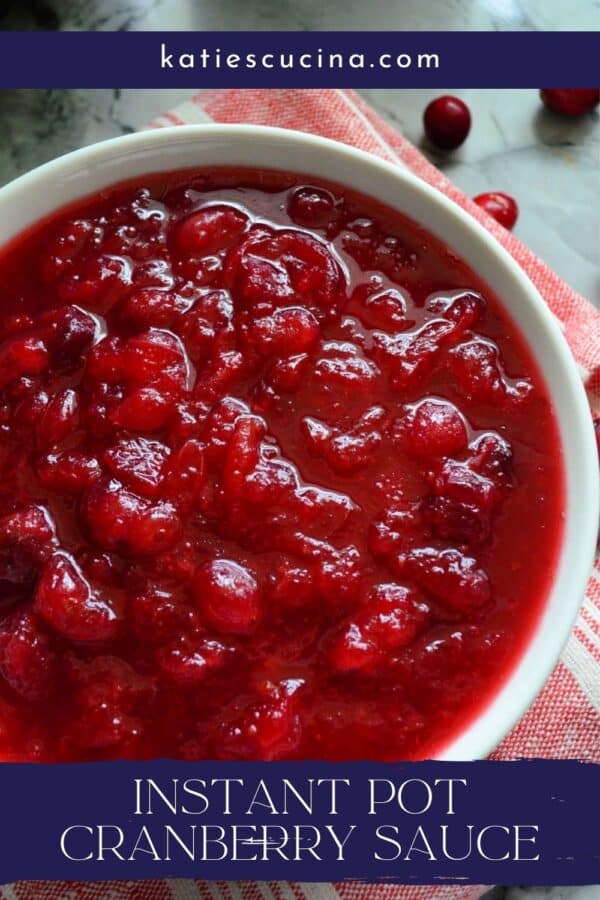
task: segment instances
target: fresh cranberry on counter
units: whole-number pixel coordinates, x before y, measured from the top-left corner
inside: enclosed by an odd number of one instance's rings
[[[540,96],[545,106],[555,113],[568,117],[579,117],[596,108],[600,102],[600,89],[596,88],[589,89],[540,89]]]
[[[471,126],[471,115],[468,107],[461,99],[448,95],[444,95],[432,101],[426,108],[423,119],[426,134],[430,141],[438,147],[447,150],[453,150],[460,146],[468,136]]]
[[[502,192],[494,191],[480,194],[474,198],[474,202],[483,209],[499,223],[509,230],[513,228],[517,220],[519,212],[518,206],[516,202],[511,196]]]

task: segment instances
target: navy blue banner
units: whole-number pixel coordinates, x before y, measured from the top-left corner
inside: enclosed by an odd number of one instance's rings
[[[96,880],[189,877],[213,880],[266,880],[335,881],[349,879],[394,883],[600,884],[600,833],[597,826],[597,802],[600,795],[600,767],[569,761],[538,760],[511,762],[381,764],[363,763],[184,763],[168,761],[67,765],[0,764],[0,884],[19,879]]]
[[[189,87],[308,88],[312,87],[395,88],[423,87],[466,88],[597,87],[598,78],[598,33],[591,32],[119,32],[1,32],[0,37],[0,88],[160,88]]]

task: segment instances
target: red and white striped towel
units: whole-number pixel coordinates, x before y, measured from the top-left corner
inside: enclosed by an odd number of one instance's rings
[[[150,123],[156,127],[206,122],[257,124],[293,128],[341,141],[396,163],[403,164],[473,214],[496,237],[524,269],[559,320],[584,377],[593,409],[600,409],[600,313],[578,295],[514,237],[466,197],[409,142],[387,124],[351,90],[207,90]],[[597,559],[579,618],[558,665],[534,705],[494,753],[494,759],[522,757],[577,758],[600,763],[600,559]],[[179,880],[146,882],[76,883],[21,882],[0,889],[0,900],[477,900],[484,886],[377,886],[353,883],[319,885],[265,882],[211,883]]]

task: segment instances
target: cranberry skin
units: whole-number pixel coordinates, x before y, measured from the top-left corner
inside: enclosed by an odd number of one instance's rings
[[[247,477],[258,466],[261,442],[266,430],[264,420],[259,417],[251,415],[243,415],[236,421],[225,459],[223,486],[226,498],[229,502],[233,502],[243,496]]]
[[[181,536],[181,522],[173,505],[167,502],[152,503],[148,500],[125,488],[118,480],[105,478],[95,484],[88,490],[82,505],[82,516],[92,539],[100,548],[134,556],[156,556],[172,548]]]
[[[72,657],[67,658],[70,680],[76,692],[77,728],[65,738],[81,748],[106,751],[118,746],[120,757],[127,756],[134,750],[143,732],[143,723],[140,717],[141,710],[150,711],[155,694],[155,682],[151,676],[139,674],[122,658],[107,655],[95,657],[89,660],[80,660]]]
[[[103,458],[104,463],[115,477],[134,491],[148,498],[155,498],[159,492],[163,477],[163,468],[169,455],[169,448],[159,442],[140,437],[122,440],[105,451]]]
[[[430,311],[456,325],[455,332],[460,335],[469,330],[482,318],[486,309],[486,300],[477,292],[468,289],[457,292],[451,292],[447,294],[443,292],[431,295],[426,301],[425,308]]]
[[[97,257],[89,257],[83,264],[76,273],[65,277],[58,285],[57,292],[60,299],[67,303],[74,304],[80,304],[87,308],[91,308],[97,311],[106,311],[119,299],[124,295],[131,282],[131,265],[130,261],[122,257],[103,254]]]
[[[421,589],[432,596],[447,609],[462,614],[472,614],[488,606],[491,596],[491,587],[486,573],[478,567],[476,560],[463,554],[454,548],[441,551],[430,548],[421,548],[413,551],[406,557],[399,557],[398,562],[401,572],[411,577]]]
[[[48,511],[43,506],[29,505],[5,517],[0,520],[0,582],[5,581],[22,586],[34,583],[40,568],[49,557],[56,542],[55,526]]]
[[[471,469],[479,474],[491,479],[495,479],[501,484],[509,484],[513,471],[513,451],[511,445],[496,432],[487,432],[478,438],[471,446],[472,455],[469,464]]]
[[[19,612],[11,615],[0,624],[0,673],[13,690],[27,700],[32,702],[41,700],[48,696],[52,688],[55,675],[56,659],[48,639],[41,631],[36,617],[31,612]]]
[[[334,199],[330,193],[322,188],[312,187],[303,187],[294,191],[289,198],[287,206],[288,216],[298,225],[302,227],[318,229],[326,226],[331,219],[334,209]]]
[[[295,565],[291,560],[284,560],[277,568],[273,576],[271,594],[271,599],[276,606],[286,610],[293,609],[299,609],[310,604],[316,594],[311,571],[307,568]]]
[[[176,637],[189,630],[197,627],[197,613],[190,607],[182,603],[174,593],[157,589],[151,589],[135,596],[131,600],[129,613],[134,632],[138,640],[146,644],[161,644]]]
[[[365,324],[375,327],[381,327],[392,332],[401,331],[411,325],[407,315],[407,302],[401,290],[396,288],[387,288],[368,295],[362,299],[362,318]]]
[[[457,408],[449,402],[435,399],[425,399],[417,405],[413,412],[409,438],[410,447],[416,455],[423,457],[450,456],[461,452],[466,448],[468,439],[467,430],[463,419]]]
[[[192,587],[192,594],[207,622],[220,633],[246,635],[252,633],[258,624],[261,612],[260,593],[256,580],[248,569],[231,560],[217,559],[201,565],[197,571]]]
[[[55,526],[49,512],[45,507],[35,504],[30,504],[0,519],[0,546],[34,541],[41,546],[49,545],[55,541]]]
[[[527,379],[509,379],[503,368],[498,347],[486,338],[478,337],[460,344],[451,351],[451,367],[463,392],[467,397],[495,404],[503,408],[508,408],[525,402],[533,389],[532,383]]]
[[[568,117],[579,117],[596,108],[600,102],[600,89],[540,89],[540,96],[545,106],[555,113]]]
[[[57,394],[50,400],[38,425],[37,433],[38,441],[42,446],[50,446],[55,445],[66,439],[75,429],[78,423],[78,396],[75,390],[65,389]]]
[[[385,423],[386,411],[382,407],[374,406],[369,409],[347,430],[331,427],[319,420],[306,416],[301,425],[307,444],[312,455],[324,457],[330,467],[340,474],[345,474],[358,471],[373,462],[377,451],[383,439],[381,429]]]
[[[78,450],[71,450],[60,453],[49,453],[42,456],[37,462],[36,473],[41,484],[46,488],[69,495],[77,495],[90,486],[101,477],[102,471],[98,460],[93,456]]]
[[[414,510],[397,509],[392,506],[384,510],[369,526],[368,547],[371,553],[376,557],[382,559],[391,558],[400,551],[416,525],[416,516]]]
[[[317,313],[319,317],[333,318],[346,301],[346,276],[329,247],[308,233],[304,233],[291,229],[283,229],[275,233],[262,231],[253,232],[228,258],[225,273],[225,282],[239,303],[252,310],[259,304],[270,304],[273,308],[291,306],[301,295],[304,306]]]
[[[205,468],[204,449],[201,443],[193,438],[185,442],[178,450],[171,455],[165,473],[163,493],[166,498],[171,500],[178,508],[188,512],[192,510],[205,483]]]
[[[168,397],[151,387],[139,387],[126,396],[111,414],[111,421],[119,427],[126,427],[144,433],[151,433],[166,426],[174,413],[174,404]]]
[[[178,226],[175,238],[177,249],[183,257],[196,257],[216,253],[229,247],[238,240],[248,225],[248,217],[234,206],[221,205],[223,206],[208,206],[193,214],[182,221]]]
[[[142,329],[151,327],[170,328],[177,320],[179,314],[185,312],[189,304],[174,292],[156,288],[146,288],[127,297],[121,305],[120,314],[127,324],[134,328]]]
[[[259,690],[259,696],[244,708],[238,709],[239,703],[234,703],[230,713],[226,710],[222,725],[217,729],[214,751],[217,758],[230,759],[258,759],[268,761],[282,758],[291,753],[298,747],[301,737],[301,720],[298,712],[299,700],[298,695],[304,686],[303,679],[294,678],[284,680],[277,684],[270,682],[264,683]]]
[[[426,108],[423,119],[426,134],[430,141],[441,149],[452,150],[460,146],[465,140],[469,133],[471,126],[471,116],[467,105],[460,99],[449,95],[445,95],[433,100]]]
[[[0,344],[0,391],[13,381],[23,376],[33,376],[41,374],[47,367],[50,361],[48,351],[43,341],[35,336],[31,335],[26,337],[18,336],[14,337]]]
[[[489,512],[496,506],[501,498],[501,491],[494,481],[474,471],[465,463],[452,459],[445,459],[438,472],[430,477],[431,486],[435,495],[449,498],[460,502],[473,503],[483,511]]]
[[[418,602],[408,589],[393,583],[376,586],[366,605],[344,622],[335,637],[329,652],[330,663],[337,672],[346,672],[369,668],[378,664],[389,654],[411,643],[417,635],[427,616],[427,606]]]
[[[117,612],[109,602],[94,591],[77,564],[68,554],[61,551],[56,553],[47,564],[39,580],[34,605],[35,611],[56,631],[62,636],[74,642],[94,642],[108,640],[115,637],[121,625]]]
[[[274,311],[273,315],[256,320],[251,327],[249,336],[251,345],[259,352],[264,355],[289,356],[307,351],[315,344],[319,337],[319,324],[315,316],[309,311],[301,307],[286,307]]]
[[[517,220],[519,213],[518,205],[512,197],[502,192],[495,191],[480,194],[474,198],[474,202],[499,223],[509,230],[513,228]]]
[[[55,363],[61,368],[69,369],[78,366],[82,361],[83,355],[90,347],[97,336],[99,328],[95,319],[85,311],[76,306],[66,306],[61,308],[50,311],[43,316],[42,321],[49,350]]]
[[[158,651],[158,661],[162,671],[176,683],[184,685],[193,685],[202,681],[214,670],[220,668],[231,654],[232,650],[218,641],[204,637],[192,638],[185,636],[180,636],[177,640]]]
[[[161,394],[169,396],[187,390],[189,375],[188,358],[181,340],[169,331],[151,328],[147,331],[140,333],[126,340],[113,336],[108,336],[93,347],[87,358],[86,375],[92,385],[101,382],[111,385],[123,385],[129,390],[152,387],[158,389]]]
[[[330,549],[319,561],[316,572],[316,585],[322,597],[329,606],[335,610],[341,608],[355,600],[359,592],[363,570],[363,559],[358,547],[351,545],[340,550]]]

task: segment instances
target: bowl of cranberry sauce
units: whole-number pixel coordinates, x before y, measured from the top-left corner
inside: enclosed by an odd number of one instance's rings
[[[482,756],[503,737],[547,678],[574,619],[592,552],[597,471],[583,391],[563,338],[533,287],[483,229],[447,200],[397,168],[334,143],[271,129],[215,126],[177,129],[134,136],[81,150],[24,177],[1,191],[0,297],[0,755],[4,760],[59,761],[123,758],[388,760]]]

